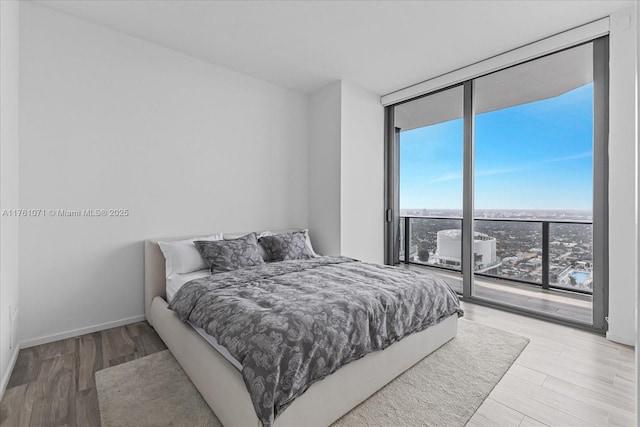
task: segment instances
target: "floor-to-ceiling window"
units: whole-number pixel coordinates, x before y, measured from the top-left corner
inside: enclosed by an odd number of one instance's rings
[[[428,268],[445,278],[453,288],[470,300],[502,305],[603,330],[606,304],[606,208],[607,36],[466,81],[455,86],[389,107],[387,117],[388,134],[389,188],[394,193],[390,226],[392,262]]]
[[[457,271],[461,270],[460,259],[461,246],[459,238],[452,243],[448,251],[437,250],[440,241],[450,235],[459,235],[461,231],[463,192],[461,179],[463,172],[463,86],[457,86],[398,106],[396,110],[395,131],[398,137],[399,153],[399,197],[400,215],[403,219],[400,224],[402,230],[399,257],[403,261],[446,268]],[[405,228],[412,238],[404,241]]]

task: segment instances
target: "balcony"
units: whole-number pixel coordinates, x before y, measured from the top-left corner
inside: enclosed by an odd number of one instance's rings
[[[474,296],[588,324],[592,324],[592,299],[593,281],[592,258],[592,222],[579,220],[557,220],[497,218],[476,218],[474,222]],[[442,277],[457,292],[462,293],[461,260],[461,233],[462,217],[402,216],[400,223],[400,261],[409,268],[416,269],[426,266],[436,269],[431,271]]]

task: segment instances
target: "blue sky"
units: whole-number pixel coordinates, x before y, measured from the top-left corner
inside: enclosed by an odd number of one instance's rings
[[[475,208],[480,209],[537,209],[592,210],[592,169],[593,85],[589,84],[556,97],[482,114],[476,116],[475,171]],[[421,208],[444,209],[462,209],[462,185],[463,127],[462,118],[400,133],[400,207],[404,209]]]

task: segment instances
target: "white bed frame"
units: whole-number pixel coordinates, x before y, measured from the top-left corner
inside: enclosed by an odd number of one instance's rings
[[[169,309],[166,300],[165,260],[157,242],[185,239],[189,237],[145,241],[145,315],[223,425],[227,427],[263,427],[257,417],[240,372],[192,328],[180,321],[177,315]],[[457,333],[458,315],[453,315],[424,331],[411,335],[381,351],[371,353],[340,368],[337,372],[315,383],[301,396],[296,399],[274,422],[274,427],[325,427],[331,424],[416,363],[454,337]]]

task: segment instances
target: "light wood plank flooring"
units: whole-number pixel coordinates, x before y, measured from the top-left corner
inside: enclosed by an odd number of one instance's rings
[[[487,300],[536,311],[540,313],[576,321],[588,325],[592,325],[592,295],[554,289],[544,290],[539,286],[499,279],[494,279],[486,277],[476,276],[474,280],[474,295]],[[401,266],[420,272],[427,272],[440,277],[447,282],[454,291],[462,295],[462,275],[440,269],[436,269],[412,264],[406,265],[401,263]]]
[[[466,319],[528,337],[531,342],[469,422],[467,427],[601,426],[635,426],[634,404],[635,370],[633,348],[615,344],[598,335],[571,328],[463,302]],[[100,369],[129,361],[165,349],[164,345],[146,321],[135,324],[22,350],[0,407],[0,424],[8,426],[100,426],[93,373]]]
[[[602,336],[576,329],[468,303],[463,303],[466,319],[528,337],[531,341],[510,369],[469,422],[467,427],[490,426],[622,426],[636,426],[635,409],[635,354],[633,348],[608,341]]]

